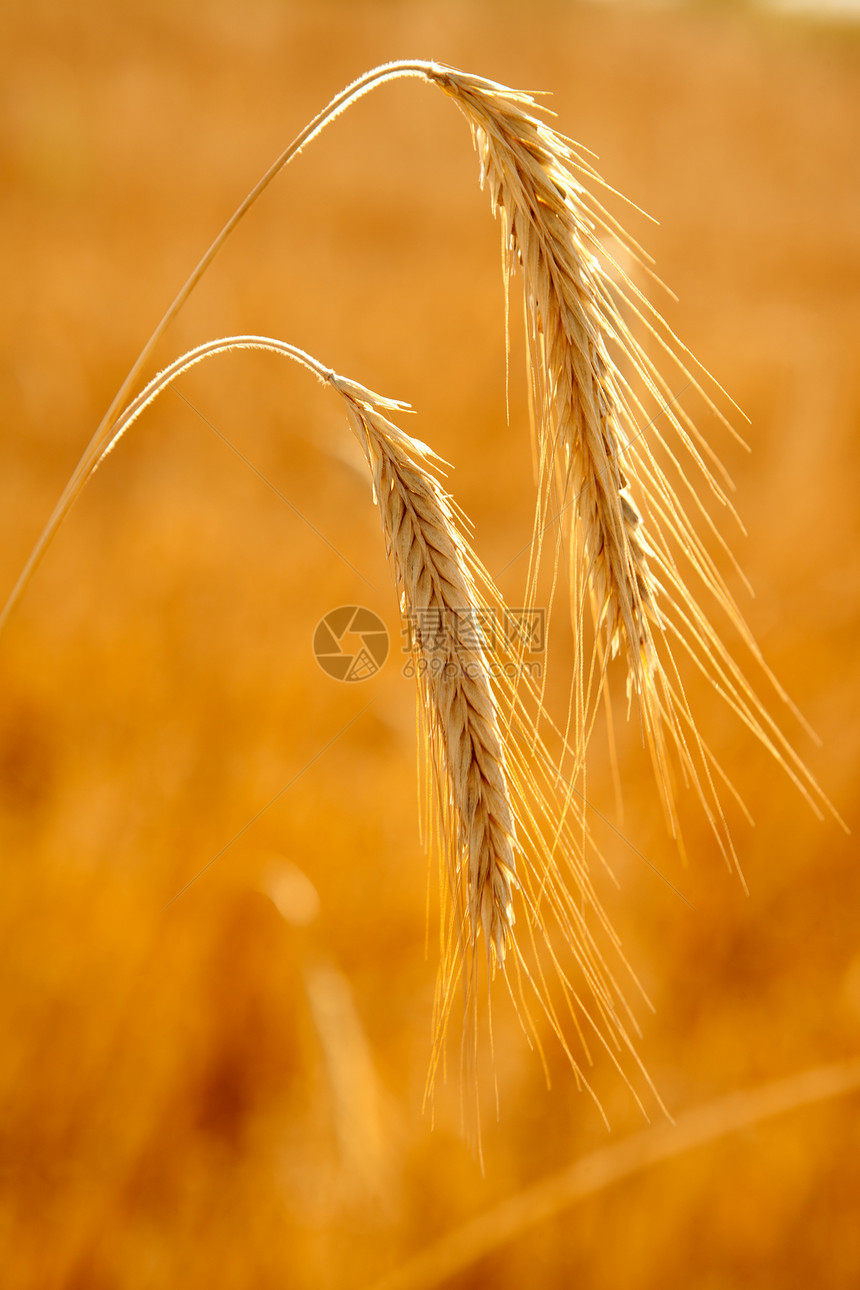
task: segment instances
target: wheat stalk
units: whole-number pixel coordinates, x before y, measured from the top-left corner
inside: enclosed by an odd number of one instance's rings
[[[420,635],[414,643],[422,665],[417,670],[430,744],[434,750],[451,888],[463,910],[465,940],[473,947],[482,928],[492,963],[503,963],[514,920],[511,890],[516,882],[516,832],[508,793],[503,742],[483,644],[477,627],[482,604],[468,562],[471,554],[460,532],[450,502],[427,466],[433,455],[426,446],[404,434],[383,413],[408,406],[376,394],[338,374],[296,347],[268,337],[236,336],[205,343],[174,361],[151,381],[115,424],[112,436],[94,466],[98,466],[149,405],[175,380],[194,366],[221,353],[245,349],[268,350],[295,359],[336,390],[344,402],[350,423],[368,459],[388,547],[402,594],[401,608],[407,616],[434,616],[450,635],[443,646]],[[472,625],[478,632],[468,647],[449,632],[458,622]]]

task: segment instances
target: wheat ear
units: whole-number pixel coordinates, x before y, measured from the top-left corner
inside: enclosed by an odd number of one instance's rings
[[[337,378],[332,382],[345,398],[349,420],[367,455],[386,541],[401,596],[401,610],[410,626],[426,732],[436,765],[441,835],[449,870],[450,891],[462,913],[464,940],[474,947],[480,927],[493,965],[504,962],[514,923],[512,891],[516,883],[517,841],[498,711],[478,622],[479,597],[468,564],[466,548],[447,497],[427,466],[433,455],[419,442],[409,438],[381,414],[378,399]]]
[[[776,759],[815,808],[832,808],[737,663],[692,588],[702,586],[752,652],[786,704],[790,700],[770,673],[736,603],[681,500],[681,488],[731,560],[731,554],[691,481],[697,474],[717,503],[731,510],[718,461],[680,405],[679,395],[692,387],[717,409],[684,363],[686,350],[623,272],[609,244],[642,262],[642,256],[590,190],[604,182],[576,147],[542,120],[532,95],[450,68],[436,71],[433,78],[454,100],[468,119],[481,163],[481,181],[501,222],[505,289],[518,267],[522,273],[528,344],[530,392],[537,444],[538,495],[530,586],[533,595],[542,538],[557,519],[569,528],[571,599],[577,650],[573,689],[577,769],[582,769],[591,726],[606,679],[606,661],[624,649],[629,692],[637,695],[645,734],[671,829],[679,833],[669,752],[672,748],[696,789],[724,853],[735,859],[715,782],[720,779],[735,792],[700,735],[686,699],[671,644],[679,645]],[[678,375],[674,392],[634,333],[634,322],[659,343]],[[584,651],[583,611],[590,601],[597,631],[590,661]],[[674,486],[661,459],[674,469],[680,484]]]
[[[638,689],[650,664],[650,635],[646,621],[657,591],[648,564],[640,517],[629,491],[618,376],[606,348],[615,323],[598,262],[594,261],[594,223],[585,215],[582,186],[574,181],[568,164],[574,155],[561,139],[528,110],[531,97],[450,69],[438,82],[453,96],[471,124],[481,163],[481,183],[488,188],[492,208],[501,218],[506,282],[522,265],[532,359],[531,371],[540,438],[539,449],[542,472],[555,467],[559,475],[561,505],[573,498],[582,528],[587,565],[600,609],[600,624],[610,656],[626,645],[631,678]]]
[[[583,800],[561,777],[559,767],[538,735],[528,701],[542,710],[537,688],[515,676],[522,659],[521,642],[498,640],[491,649],[481,623],[507,621],[511,614],[464,534],[468,524],[438,480],[438,460],[427,446],[401,431],[386,415],[408,408],[344,378],[294,346],[263,336],[238,336],[208,342],[177,359],[154,378],[121,415],[90,474],[159,394],[194,365],[231,350],[264,349],[301,363],[338,393],[367,460],[404,614],[414,626],[412,641],[426,769],[425,820],[429,820],[429,841],[439,856],[447,898],[440,927],[441,959],[428,1094],[443,1058],[458,983],[463,985],[467,1012],[462,1044],[463,1072],[476,1077],[479,1003],[478,968],[483,959],[491,978],[500,968],[528,1038],[542,1053],[541,1038],[532,1014],[535,1004],[559,1039],[580,1085],[590,1090],[584,1067],[592,1062],[589,1033],[607,1053],[637,1097],[629,1061],[650,1086],[629,1034],[637,1025],[607,955],[612,954],[638,989],[590,880],[586,848],[601,860],[590,838]],[[521,943],[514,933],[517,895],[526,933]],[[581,1055],[571,1046],[570,1025],[580,1040]]]
[[[491,653],[481,626],[488,618],[507,619],[509,610],[463,534],[465,522],[431,468],[439,461],[425,445],[406,435],[382,414],[379,397],[337,376],[331,382],[346,397],[349,420],[365,451],[405,617],[414,624],[412,646],[430,771],[428,796],[453,911],[447,936],[443,917],[442,956],[430,1090],[442,1056],[455,987],[461,976],[465,989],[467,1025],[463,1037],[463,1070],[474,1077],[477,1063],[477,972],[479,935],[483,935],[489,976],[513,958],[514,981],[505,976],[525,1031],[540,1051],[541,1041],[530,1010],[535,1001],[559,1040],[580,1085],[592,1091],[567,1033],[571,1021],[588,1063],[592,1059],[586,1031],[592,1031],[638,1099],[623,1059],[626,1054],[654,1093],[627,1030],[637,1025],[605,954],[607,943],[638,988],[591,883],[585,848],[592,846],[583,801],[564,780],[527,712],[523,691],[545,716],[537,689],[518,675],[522,644],[496,639]],[[555,930],[570,953],[592,999],[588,1004],[559,953]],[[523,945],[515,937],[514,895],[518,890],[529,933]],[[505,663],[513,663],[513,681]]]
[[[341,376],[294,346],[267,337],[241,336],[210,341],[185,354],[159,373],[121,416],[92,470],[96,468],[154,399],[192,366],[229,350],[260,349],[277,352],[303,364],[335,389],[344,401],[349,421],[366,455],[405,614],[419,625],[415,647],[422,663],[417,672],[430,744],[439,770],[437,786],[452,895],[462,907],[464,940],[474,947],[481,928],[493,966],[504,961],[514,919],[511,890],[516,881],[516,835],[506,779],[505,756],[495,700],[481,638],[472,634],[468,648],[455,634],[440,645],[437,631],[449,632],[459,623],[472,627],[477,623],[478,596],[467,562],[467,550],[447,498],[427,464],[434,456],[426,446],[404,434],[384,414],[384,410],[405,410],[406,404],[384,398]],[[429,621],[439,624],[432,642],[425,636]]]

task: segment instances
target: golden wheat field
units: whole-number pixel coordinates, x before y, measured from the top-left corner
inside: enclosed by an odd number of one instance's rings
[[[597,1044],[583,1093],[539,1009],[531,1047],[498,972],[491,1033],[479,1022],[480,1158],[464,1113],[456,1000],[446,1061],[425,1108],[439,961],[439,880],[420,843],[415,686],[370,480],[336,393],[268,353],[229,353],[185,374],[132,427],[83,492],[0,634],[0,1281],[11,1290],[347,1287],[848,1287],[860,1284],[860,871],[858,865],[860,550],[860,29],[714,3],[659,9],[568,2],[215,0],[211,3],[6,0],[1,18],[0,601],[5,601],[85,446],[159,317],[223,223],[287,143],[345,84],[391,58],[431,59],[551,97],[557,128],[597,155],[601,175],[658,223],[609,194],[606,204],[650,253],[675,300],[630,259],[621,264],[750,420],[714,393],[751,452],[675,374],[669,387],[726,463],[745,534],[724,515],[719,521],[755,598],[725,556],[714,555],[767,660],[820,740],[816,742],[751,664],[757,689],[844,822],[816,815],[774,761],[695,671],[683,676],[691,710],[756,821],[723,794],[743,879],[726,862],[694,794],[676,777],[684,852],[668,834],[635,707],[628,721],[621,661],[611,664],[619,801],[602,712],[590,745],[586,799],[606,867],[594,865],[595,889],[652,1008],[630,990],[643,1069],[630,1088]],[[236,334],[272,335],[416,412],[401,424],[450,463],[444,483],[474,523],[473,546],[510,606],[524,605],[535,503],[519,282],[511,284],[509,403],[499,242],[465,120],[436,88],[400,80],[358,102],[280,174],[230,239],[159,346],[146,375],[204,340]],[[380,617],[391,639],[386,663],[366,680],[338,682],[314,658],[315,629],[328,611],[356,604]],[[563,595],[556,597],[545,656],[545,704],[563,726],[576,647]],[[551,551],[544,562],[537,604],[552,591]]]

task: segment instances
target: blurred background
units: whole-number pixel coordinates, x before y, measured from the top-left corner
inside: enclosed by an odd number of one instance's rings
[[[461,1133],[456,1059],[431,1116],[423,1112],[436,968],[437,894],[418,840],[414,684],[403,676],[397,608],[367,479],[336,400],[299,369],[267,356],[235,355],[190,374],[147,414],[90,483],[0,640],[0,1258],[9,1288],[369,1286],[416,1250],[587,1152],[642,1128],[642,1115],[608,1063],[596,1061],[592,1081],[612,1124],[611,1135],[550,1044],[551,1088],[498,990],[494,1059],[500,1103],[483,1117],[484,1174]],[[683,799],[688,865],[666,835],[635,721],[617,720],[625,815],[617,817],[603,734],[595,738],[588,793],[619,827],[603,841],[619,887],[600,879],[607,910],[655,1010],[639,1007],[642,1059],[671,1112],[860,1051],[860,875],[857,864],[860,409],[860,28],[807,12],[714,3],[657,7],[534,1],[385,2],[5,0],[1,19],[0,597],[5,598],[95,426],[152,328],[218,228],[289,139],[350,79],[391,57],[435,58],[525,89],[550,89],[560,128],[597,153],[604,178],[660,222],[614,204],[679,298],[656,297],[667,320],[749,416],[747,455],[703,406],[689,406],[729,467],[748,534],[731,538],[757,598],[733,582],[765,655],[822,741],[818,747],[786,712],[783,726],[855,834],[815,817],[786,779],[702,685],[689,688],[704,731],[743,790],[757,824],[729,815],[750,894],[726,867],[694,803]],[[508,426],[499,246],[464,121],[441,93],[401,81],[361,102],[278,179],[220,256],[157,354],[159,367],[197,341],[241,331],[276,335],[418,411],[408,427],[452,463],[451,488],[476,525],[475,546],[511,603],[522,598],[533,501],[520,330],[515,318]],[[462,1286],[855,1286],[860,1278],[860,1115],[850,1096],[766,1122],[610,1188],[491,1252],[447,1284]],[[334,606],[358,603],[380,615],[393,636],[390,660],[370,681],[341,685],[320,671],[310,647],[316,622]],[[556,617],[548,700],[564,715],[569,645],[563,612]]]

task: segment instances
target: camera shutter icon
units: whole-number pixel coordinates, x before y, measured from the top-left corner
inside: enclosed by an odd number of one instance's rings
[[[376,674],[386,661],[389,650],[389,635],[384,623],[376,613],[361,606],[340,606],[328,612],[317,624],[313,638],[313,652],[321,669],[336,680],[349,683],[367,680]]]

